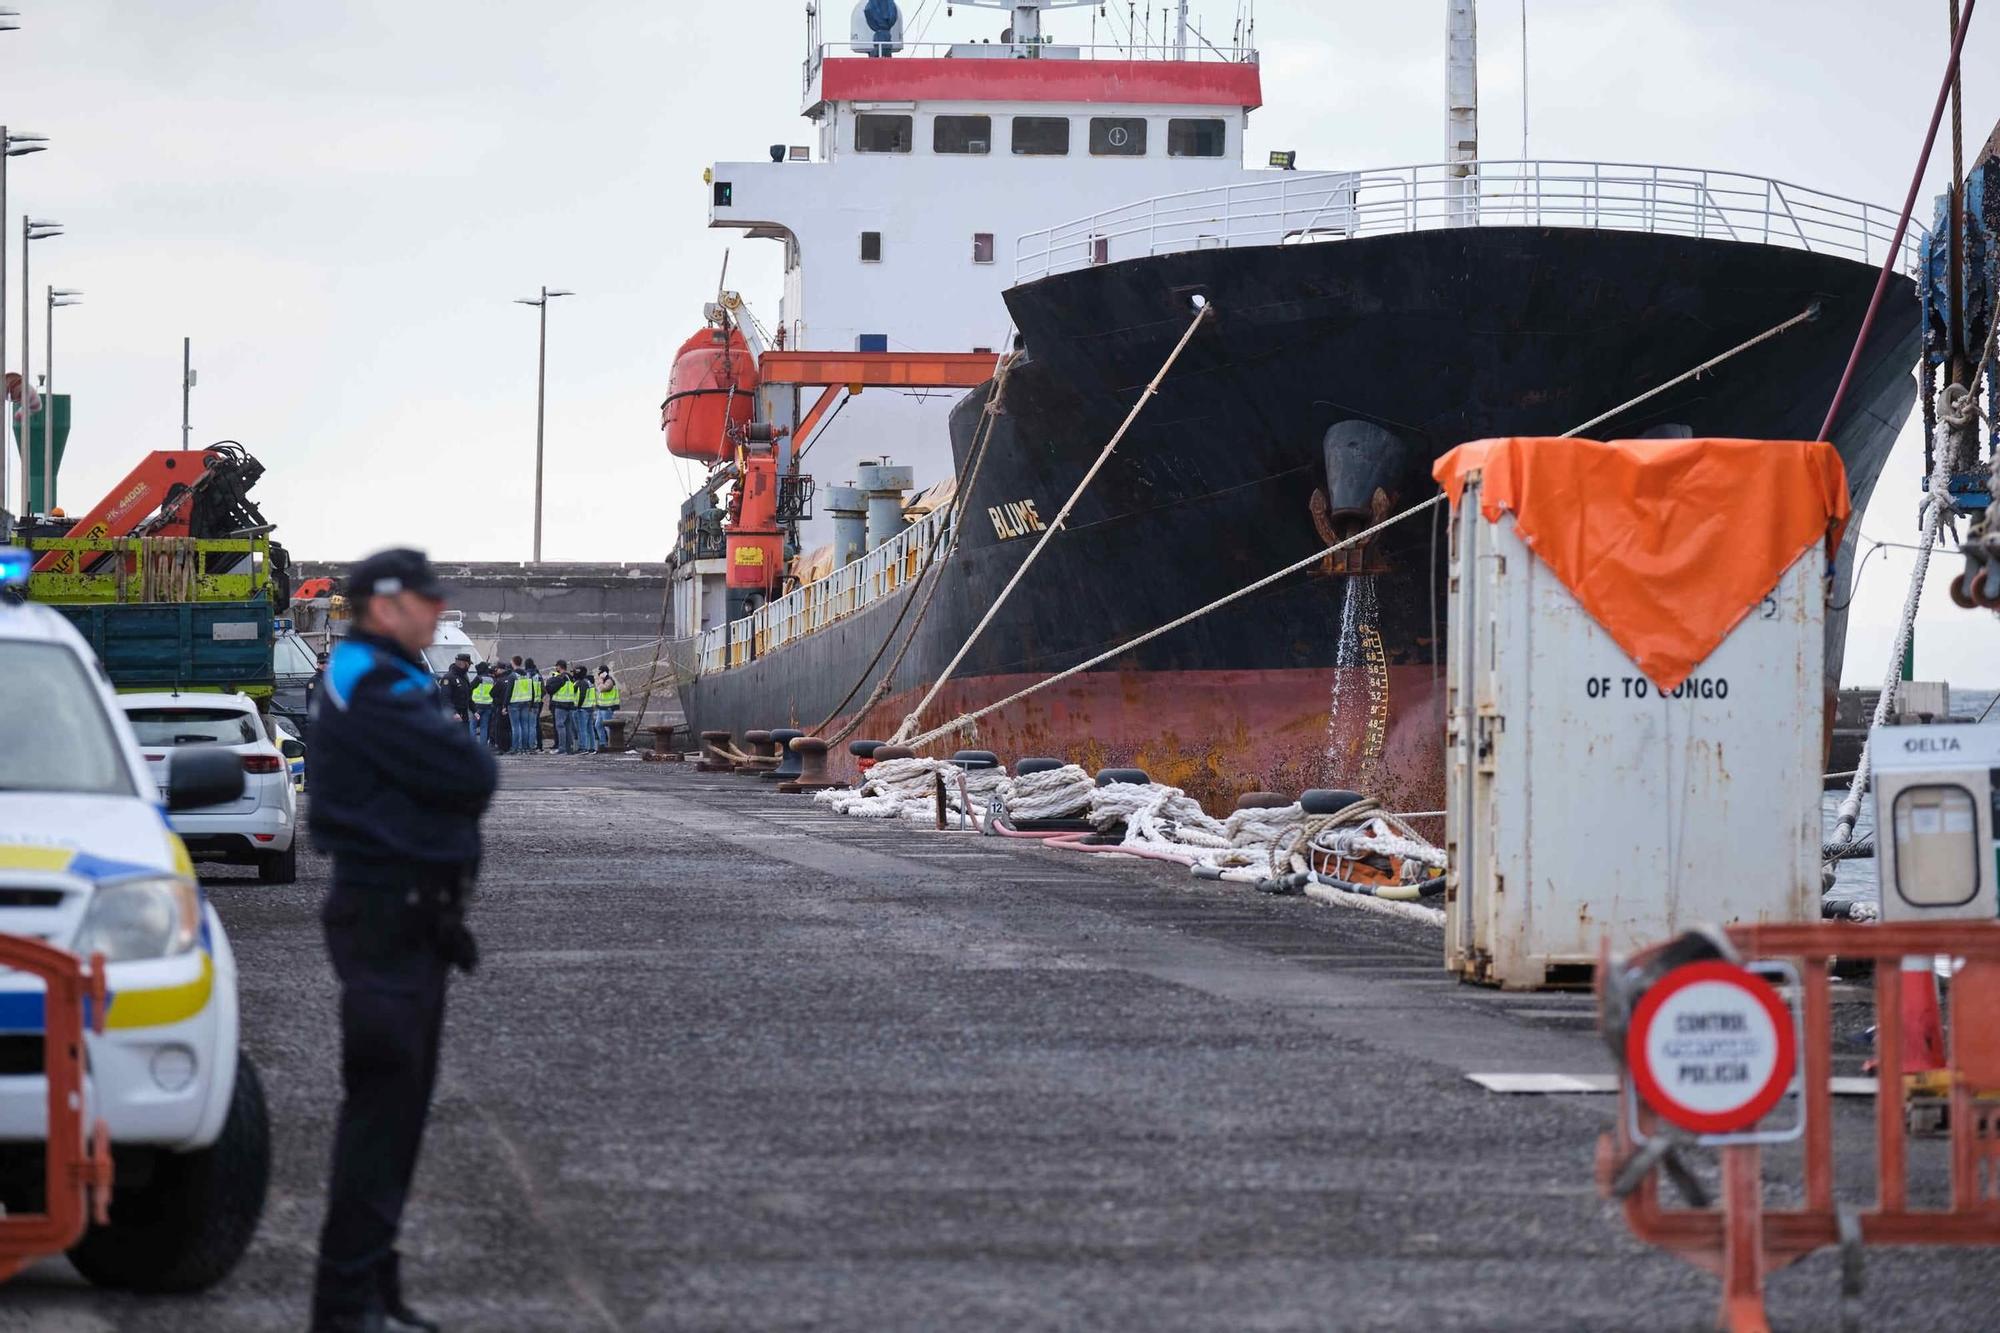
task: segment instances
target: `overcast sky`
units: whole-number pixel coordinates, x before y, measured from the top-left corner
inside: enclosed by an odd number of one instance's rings
[[[86,304],[58,315],[56,382],[78,400],[63,494],[73,509],[94,501],[147,450],[179,444],[181,336],[195,339],[194,441],[237,438],[271,469],[257,496],[295,553],[329,559],[405,540],[458,559],[526,559],[532,514],[535,311],[508,303],[546,283],[579,292],[552,305],[546,554],[552,559],[660,559],[690,477],[661,448],[657,414],[673,349],[697,325],[731,236],[706,231],[702,166],[714,159],[759,159],[771,142],[807,142],[797,104],[804,35],[803,0],[323,0],[14,0],[23,30],[0,35],[0,123],[50,135],[52,151],[13,162],[10,235],[22,209],[70,228],[35,251],[36,326],[44,283],[85,289]],[[1529,0],[1532,155],[1736,169],[1894,207],[1903,197],[1946,54],[1944,4],[1921,0]],[[1266,0],[1257,7],[1266,107],[1252,118],[1248,160],[1291,147],[1309,169],[1433,162],[1443,156],[1442,0]],[[1920,625],[1918,675],[2000,685],[2000,627],[1949,605],[1941,560]],[[1481,7],[1483,142],[1486,155],[1514,157],[1522,146],[1519,0]],[[1849,680],[1877,680],[1910,568],[1905,552],[1873,559],[1856,602]],[[1975,27],[1966,58],[1968,152],[2000,116],[2000,14]],[[1862,525],[1872,537],[1909,539],[1922,462],[1909,430]],[[777,307],[777,245],[736,239],[730,282],[767,313]],[[1000,15],[912,0],[903,7],[930,39],[996,34]],[[9,362],[18,362],[19,252],[11,246]],[[1057,40],[1089,40],[1088,10],[1050,18]],[[1199,6],[1220,45],[1234,20],[1236,0]],[[1942,142],[1919,215],[1950,173]]]

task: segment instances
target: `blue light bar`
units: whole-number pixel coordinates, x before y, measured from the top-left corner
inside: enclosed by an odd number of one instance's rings
[[[33,563],[33,555],[28,551],[18,547],[0,546],[0,587],[26,587]]]

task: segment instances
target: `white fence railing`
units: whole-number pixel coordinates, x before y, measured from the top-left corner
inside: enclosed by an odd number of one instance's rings
[[[1101,63],[1148,62],[1259,64],[1259,54],[1255,48],[1211,46],[1198,40],[1183,47],[1170,43],[1165,44],[971,43],[905,42],[895,54],[884,58],[895,60],[956,58],[967,59],[1086,61]],[[804,64],[803,81],[808,92],[812,89],[826,60],[876,58],[856,49],[852,41],[828,42],[813,40]]]
[[[950,540],[953,506],[946,506],[926,516],[881,546],[820,580],[768,604],[748,616],[701,633],[698,640],[699,670],[704,673],[738,667],[872,605],[917,578],[932,561],[941,557]]]
[[[1881,263],[1893,239],[1898,212],[1765,178],[1686,168],[1590,162],[1482,161],[1466,177],[1448,163],[1342,173],[1275,172],[1258,181],[1161,196],[1025,234],[1018,243],[1016,283],[1097,264],[1200,249],[1307,243],[1470,226],[1532,226],[1619,230],[1745,241]],[[1914,268],[1920,230],[1914,226],[1904,245],[1904,264]]]

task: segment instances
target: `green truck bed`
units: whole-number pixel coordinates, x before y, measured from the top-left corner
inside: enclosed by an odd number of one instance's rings
[[[98,561],[100,573],[36,572],[29,577],[28,596],[61,612],[90,642],[116,688],[123,690],[231,690],[267,698],[274,687],[274,620],[268,539],[100,539],[32,539],[25,544],[38,555],[67,551],[84,560],[96,553],[116,553],[121,559]]]

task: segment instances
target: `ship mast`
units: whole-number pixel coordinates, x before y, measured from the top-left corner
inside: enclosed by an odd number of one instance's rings
[[[1478,206],[1478,187],[1475,166],[1478,154],[1476,0],[1447,0],[1447,153],[1451,226],[1476,225]]]
[[[1011,44],[1026,46],[1039,44],[1042,40],[1041,19],[1042,11],[1101,4],[1101,0],[957,0],[969,7],[1011,11],[1012,24],[1009,30]],[[1186,4],[1182,3],[1184,22]]]

